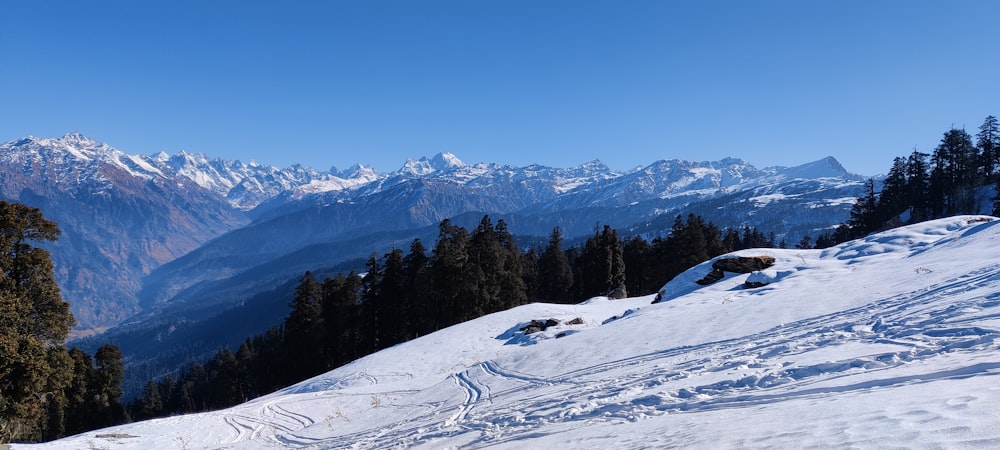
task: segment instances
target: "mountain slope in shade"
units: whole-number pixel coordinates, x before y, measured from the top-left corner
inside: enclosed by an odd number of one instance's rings
[[[119,426],[61,440],[44,446],[53,449],[104,446],[116,448],[616,448],[685,447],[706,448],[787,447],[997,447],[1000,443],[995,413],[1000,407],[1000,347],[1000,255],[995,250],[1000,238],[1000,221],[990,217],[962,216],[903,227],[823,250],[746,250],[736,255],[775,257],[776,265],[760,273],[727,276],[709,287],[693,283],[710,270],[710,262],[697,266],[663,287],[664,301],[651,305],[652,296],[615,301],[596,298],[578,305],[533,304],[493,314],[390,348],[273,394],[230,409]],[[520,329],[530,320],[552,317],[563,324],[526,336]],[[742,285],[749,278],[770,284],[749,290]],[[582,325],[568,325],[573,318],[582,318]]]
[[[61,239],[48,246],[55,266],[56,276],[64,297],[70,304],[73,313],[82,328],[100,328],[117,323],[139,311],[136,295],[141,285],[141,279],[163,263],[174,260],[213,238],[249,222],[244,214],[233,209],[223,198],[184,179],[173,178],[140,157],[128,155],[105,144],[71,133],[59,139],[28,138],[0,145],[0,198],[21,202],[41,209],[47,219],[55,221],[62,231]]]

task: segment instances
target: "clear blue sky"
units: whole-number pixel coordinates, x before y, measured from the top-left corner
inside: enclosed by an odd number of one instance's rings
[[[839,0],[835,1],[482,1],[58,1],[0,0],[0,141],[26,136],[57,137],[74,130],[130,153],[187,151],[283,166],[296,162],[322,169],[362,162],[384,172],[399,168],[406,159],[452,151],[465,161],[567,167],[597,158],[620,170],[664,159],[716,160],[726,156],[742,157],[759,166],[800,164],[833,154],[851,171],[869,175],[887,171],[893,157],[909,154],[913,147],[929,152],[952,125],[975,133],[987,114],[1000,115],[1000,1]]]

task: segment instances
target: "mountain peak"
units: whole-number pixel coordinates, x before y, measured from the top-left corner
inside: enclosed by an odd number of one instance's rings
[[[331,167],[331,173],[339,178],[346,179],[371,178],[377,176],[377,172],[372,168],[359,163],[358,163],[345,170],[339,170],[335,167]]]
[[[72,142],[76,142],[97,143],[92,139],[91,139],[76,131],[72,131],[67,133],[60,139],[64,141]]]
[[[466,167],[464,163],[454,155],[450,153],[438,153],[432,158],[422,157],[418,160],[409,159],[400,170],[401,173],[405,173],[416,176],[425,176],[438,171],[448,171],[463,167]]]
[[[437,170],[447,170],[466,166],[458,157],[451,153],[442,152],[435,155],[430,161],[431,166]]]
[[[797,166],[784,169],[778,173],[792,179],[797,178],[813,178],[836,177],[842,177],[851,175],[841,164],[837,159],[832,156],[828,156],[819,160]]]

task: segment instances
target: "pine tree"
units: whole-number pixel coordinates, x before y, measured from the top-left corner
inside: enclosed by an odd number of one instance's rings
[[[652,253],[652,248],[647,241],[640,236],[636,236],[626,241],[623,246],[622,257],[625,268],[626,290],[633,295],[641,295],[649,293],[655,288],[660,286],[652,286],[651,283],[653,276],[650,270],[650,261]]]
[[[940,202],[934,212],[940,215],[949,215],[967,213],[977,213],[978,201],[976,197],[976,191],[981,183],[977,168],[981,159],[977,149],[972,143],[971,138],[964,130],[952,129],[945,133],[940,143],[932,155],[934,166],[931,178],[931,190],[935,196],[940,196]]]
[[[625,268],[622,256],[622,244],[616,231],[606,224],[600,232],[595,231],[594,235],[586,241],[584,248],[581,254],[583,291],[584,297],[591,297],[601,295],[608,295],[621,298],[627,295],[627,289],[625,283]]]
[[[527,302],[527,288],[524,278],[524,269],[522,265],[522,252],[518,246],[505,221],[500,218],[495,227],[495,234],[501,250],[501,270],[494,279],[499,287],[499,297],[492,312],[503,310],[518,306]]]
[[[555,227],[550,235],[548,244],[540,256],[538,262],[538,289],[541,301],[563,303],[572,300],[573,275],[568,259],[562,248],[563,237],[560,227]]]
[[[371,325],[379,327],[376,331],[379,335],[379,348],[386,348],[405,340],[410,333],[410,318],[412,307],[406,288],[407,283],[403,259],[403,252],[399,249],[394,249],[384,256],[379,279],[380,285],[375,296],[371,299],[366,301],[365,306],[373,309],[373,316],[378,318],[379,322]]]
[[[690,213],[685,224],[678,215],[671,232],[671,238],[674,242],[674,261],[676,273],[680,273],[710,258],[708,241],[704,233],[704,222],[702,218]]]
[[[877,211],[878,221],[881,223],[891,222],[897,225],[901,225],[901,221],[899,217],[909,206],[911,202],[908,195],[909,191],[908,181],[906,177],[906,163],[904,159],[900,157],[896,157],[890,170],[886,178],[883,183],[883,189],[878,198]]]
[[[850,212],[850,218],[847,225],[848,233],[848,240],[864,236],[879,229],[881,225],[879,221],[878,206],[878,199],[874,190],[874,180],[870,178],[865,183],[865,190],[863,195],[857,199]]]
[[[301,279],[295,290],[295,295],[290,305],[291,311],[284,321],[285,338],[284,345],[288,356],[287,367],[293,379],[298,380],[321,373],[325,365],[321,358],[314,357],[313,349],[323,348],[325,327],[322,323],[322,289],[311,272],[307,271]]]
[[[159,388],[156,382],[149,380],[144,388],[142,398],[142,405],[141,410],[137,413],[137,418],[144,419],[158,417],[162,415],[163,407],[162,398],[159,391]]]
[[[929,178],[928,165],[927,160],[928,154],[919,152],[914,150],[907,159],[906,168],[907,199],[911,210],[910,223],[917,223],[928,219],[931,215],[930,207]]]
[[[75,346],[68,351],[73,364],[73,377],[71,383],[65,388],[66,406],[66,412],[65,433],[69,435],[76,434],[93,428],[93,417],[88,414],[90,408],[88,401],[92,397],[91,386],[95,383],[91,381],[95,376],[91,356]]]
[[[371,353],[380,348],[380,337],[379,329],[381,320],[380,309],[377,304],[380,294],[382,269],[376,254],[371,253],[366,263],[366,272],[362,279],[361,302],[361,322],[359,334],[359,350],[365,354]]]
[[[48,408],[47,399],[60,396],[73,378],[64,373],[72,370],[73,363],[68,353],[61,346],[74,322],[67,303],[62,300],[54,278],[53,265],[46,250],[33,246],[30,242],[55,241],[60,233],[55,223],[45,219],[40,210],[20,204],[0,201],[0,441],[39,439],[44,423],[44,416]]]
[[[432,285],[430,277],[430,260],[422,243],[419,239],[414,239],[411,244],[409,252],[403,260],[406,283],[405,287],[411,307],[411,313],[412,325],[411,334],[408,338],[419,336],[432,332],[435,328],[432,316],[434,312],[433,298],[431,293]]]
[[[339,274],[335,278],[324,280],[323,287],[323,311],[327,340],[326,347],[327,359],[333,367],[337,367],[352,360],[361,353],[358,323],[361,321],[360,313],[359,296],[364,282],[359,275],[352,271],[346,276]]]
[[[1000,166],[1000,124],[995,116],[990,115],[985,119],[983,124],[979,128],[980,132],[976,136],[977,140],[976,145],[980,153],[982,170],[981,175],[985,181],[993,180],[997,173],[998,166]]]
[[[126,422],[127,417],[125,408],[121,400],[123,393],[121,386],[124,379],[125,369],[122,359],[123,355],[117,346],[107,344],[101,346],[95,354],[96,369],[94,373],[93,397],[99,399],[97,409],[93,411],[96,427],[103,427]]]
[[[439,237],[434,249],[431,264],[431,272],[433,296],[437,301],[435,330],[460,322],[465,315],[461,310],[463,303],[463,296],[468,295],[472,290],[469,280],[470,276],[467,272],[469,239],[467,230],[453,224],[446,218],[439,226]]]

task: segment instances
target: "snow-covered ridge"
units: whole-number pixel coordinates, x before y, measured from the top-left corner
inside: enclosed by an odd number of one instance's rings
[[[280,196],[282,202],[308,201],[310,197],[334,194],[339,198],[373,194],[413,179],[439,180],[475,188],[488,187],[499,180],[524,184],[528,190],[543,190],[551,193],[538,197],[543,200],[553,195],[563,197],[562,203],[583,207],[605,205],[624,205],[643,200],[695,196],[706,198],[730,192],[797,179],[839,179],[856,184],[862,177],[850,174],[832,157],[796,167],[757,169],[744,160],[733,158],[712,162],[662,160],[626,173],[613,171],[598,160],[569,168],[553,168],[536,165],[521,167],[486,163],[466,164],[452,153],[440,153],[431,158],[409,159],[397,172],[381,173],[360,164],[342,172],[333,167],[327,172],[295,165],[282,169],[253,162],[227,161],[182,151],[177,154],[130,155],[77,133],[70,133],[58,139],[27,138],[1,145],[0,157],[10,162],[48,161],[67,172],[90,166],[91,176],[76,179],[100,179],[97,163],[111,164],[140,179],[171,178],[181,184],[188,180],[228,200],[236,208],[247,210]],[[58,178],[64,180],[74,178],[68,175]]]
[[[819,447],[990,448],[1000,443],[994,415],[1000,406],[1000,295],[1000,219],[982,216],[962,216],[903,227],[823,250],[756,249],[723,256],[772,256],[776,263],[764,274],[731,274],[707,287],[693,283],[710,270],[711,261],[687,271],[664,286],[665,301],[651,305],[652,296],[613,301],[600,297],[575,305],[532,304],[476,319],[396,346],[278,392],[226,410],[123,425],[46,444],[45,448],[169,448],[179,443],[188,448],[593,448],[778,448]],[[520,329],[532,319],[558,319],[560,324],[528,336]],[[759,288],[743,288],[748,277],[771,283]]]

